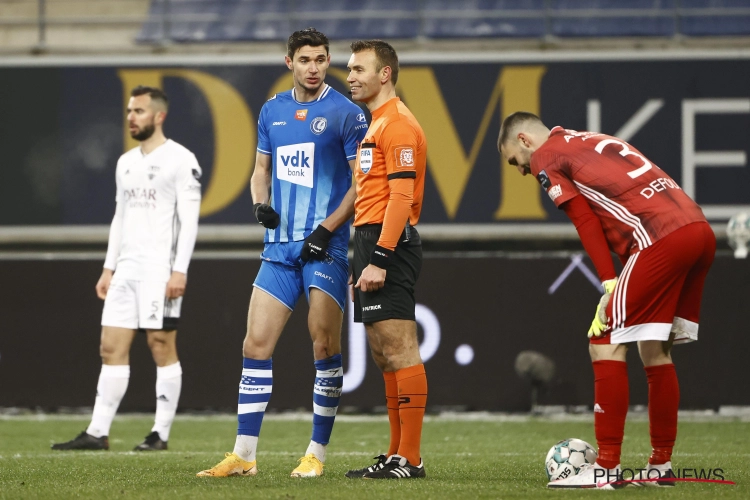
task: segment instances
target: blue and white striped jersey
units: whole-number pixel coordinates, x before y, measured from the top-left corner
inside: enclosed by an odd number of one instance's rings
[[[358,145],[363,139],[368,126],[362,109],[326,84],[318,100],[302,103],[295,99],[293,90],[277,94],[263,105],[258,122],[258,153],[272,156],[271,206],[280,214],[280,224],[275,230],[267,229],[265,243],[297,241],[303,240],[328,216],[338,207],[352,183],[352,176],[348,161],[355,158]],[[346,247],[349,239],[349,222],[334,232],[331,244]]]

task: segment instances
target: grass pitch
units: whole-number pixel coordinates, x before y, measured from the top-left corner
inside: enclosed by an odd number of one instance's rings
[[[110,438],[110,452],[52,452],[50,443],[71,439],[88,425],[88,416],[0,417],[0,499],[129,498],[168,499],[248,498],[311,499],[357,498],[574,498],[603,495],[633,498],[750,498],[750,422],[724,419],[681,419],[677,449],[672,461],[675,468],[723,469],[724,479],[738,483],[734,486],[702,483],[678,483],[675,488],[636,488],[632,486],[613,492],[547,490],[543,462],[547,450],[560,439],[574,436],[595,444],[591,419],[559,419],[526,417],[500,418],[489,415],[428,417],[423,430],[423,454],[427,475],[425,480],[387,481],[350,480],[344,477],[346,470],[372,464],[371,457],[385,450],[388,427],[386,417],[340,417],[335,426],[324,475],[313,480],[288,477],[306,448],[310,434],[310,416],[267,416],[263,426],[258,453],[259,474],[255,477],[196,478],[194,473],[214,465],[233,447],[236,424],[232,416],[205,417],[177,416],[167,452],[139,453],[130,451],[151,430],[152,416],[118,416],[114,422]],[[649,453],[648,422],[637,418],[627,426],[622,467],[644,467]]]

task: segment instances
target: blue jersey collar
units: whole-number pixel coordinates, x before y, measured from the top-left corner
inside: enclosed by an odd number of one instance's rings
[[[296,99],[296,88],[291,89],[291,97],[297,104],[302,105],[310,105],[320,101],[324,99],[331,89],[330,85],[323,83],[324,88],[318,98],[313,101],[307,102],[301,102]]]

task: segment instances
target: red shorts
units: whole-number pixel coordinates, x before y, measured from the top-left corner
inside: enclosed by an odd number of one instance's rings
[[[714,258],[716,247],[715,236],[709,224],[704,222],[697,222],[679,228],[644,250],[631,255],[624,267],[606,310],[609,320],[608,327],[601,337],[592,337],[591,344],[619,344],[644,340],[668,340],[671,332],[675,332],[675,343],[683,343],[697,340],[701,299],[705,278]]]

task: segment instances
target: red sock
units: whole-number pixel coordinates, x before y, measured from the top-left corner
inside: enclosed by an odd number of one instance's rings
[[[387,454],[389,456],[397,453],[401,436],[401,428],[399,418],[398,393],[398,387],[395,372],[384,372],[383,375],[385,382],[385,388],[388,417],[390,426],[390,442]]]
[[[395,372],[398,386],[398,399],[399,416],[401,427],[401,438],[398,450],[399,455],[406,458],[411,465],[419,465],[421,461],[420,447],[422,426],[427,397],[427,381],[423,363],[413,366],[401,369]]]
[[[677,427],[679,400],[679,386],[674,364],[669,364],[645,367],[648,380],[649,390],[648,406],[651,442],[653,451],[649,459],[651,465],[663,464],[671,460],[671,456],[677,433]]]
[[[629,387],[627,369],[627,364],[621,361],[607,360],[593,361],[593,366],[595,378],[595,405],[594,409],[595,423],[595,431],[598,447],[598,457],[596,461],[600,466],[611,469],[620,464],[620,457],[625,423],[629,402]]]

